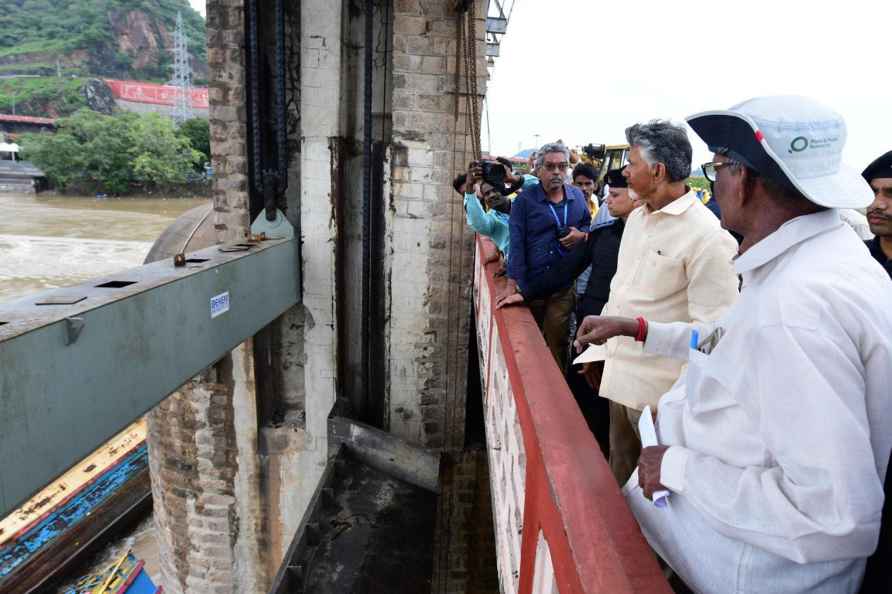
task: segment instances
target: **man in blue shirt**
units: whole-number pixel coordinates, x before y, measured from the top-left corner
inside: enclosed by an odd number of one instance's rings
[[[575,245],[586,239],[591,220],[590,212],[581,191],[568,183],[569,151],[562,143],[545,144],[537,153],[536,170],[539,184],[524,190],[515,200],[511,208],[509,223],[508,293],[526,289],[530,280],[544,273],[569,253]],[[528,302],[531,312],[542,330],[547,344],[559,366],[563,370],[568,343],[569,317],[575,306],[574,278],[569,275],[563,288],[543,298]]]

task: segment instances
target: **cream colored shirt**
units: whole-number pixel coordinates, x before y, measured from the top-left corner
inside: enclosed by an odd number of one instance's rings
[[[737,299],[739,282],[732,263],[738,248],[736,241],[721,227],[717,218],[698,200],[694,192],[689,192],[659,210],[651,212],[646,206],[640,207],[629,215],[618,255],[617,271],[611,283],[610,297],[602,315],[633,317],[643,316],[649,322],[711,322],[717,320]],[[643,352],[642,344],[626,337],[618,337],[607,341],[607,357],[600,391],[600,395],[639,411],[646,405],[656,408],[659,398],[669,390],[680,374],[683,363],[677,360]]]

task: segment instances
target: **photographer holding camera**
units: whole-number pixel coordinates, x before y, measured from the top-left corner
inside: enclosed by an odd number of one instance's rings
[[[510,241],[508,264],[509,283],[501,297],[528,288],[528,281],[541,275],[569,253],[575,245],[586,240],[591,220],[590,212],[581,190],[567,183],[570,153],[561,142],[544,145],[537,153],[536,168],[539,183],[523,191],[513,202],[509,221]],[[529,306],[559,367],[563,370],[568,342],[569,319],[575,305],[574,278],[569,274],[563,288],[543,298],[530,301]]]
[[[496,161],[475,161],[470,163],[466,174],[454,179],[453,186],[459,193],[463,193],[463,202],[468,225],[481,235],[490,238],[502,254],[507,257],[509,250],[509,232],[508,223],[511,206],[510,195],[522,187],[527,188],[538,183],[538,179],[533,176],[515,176],[512,171],[510,161],[499,157]],[[481,202],[487,206],[485,211]]]

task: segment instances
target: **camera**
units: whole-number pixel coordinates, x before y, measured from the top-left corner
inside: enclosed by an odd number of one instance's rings
[[[488,161],[483,161],[479,163],[481,167],[484,179],[491,178],[501,178],[503,181],[507,173],[505,167],[501,163]]]
[[[495,187],[500,187],[504,185],[505,180],[507,173],[505,166],[501,163],[490,161],[480,161],[476,163],[481,167],[483,180]]]
[[[481,168],[482,180],[486,182],[502,195],[507,195],[517,190],[517,187],[505,188],[506,179],[508,176],[508,170],[505,165],[499,162],[491,161],[477,161],[473,163]]]

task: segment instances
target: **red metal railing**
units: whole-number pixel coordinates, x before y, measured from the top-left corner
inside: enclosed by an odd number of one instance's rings
[[[543,593],[671,593],[669,588],[567,386],[527,308],[519,307],[494,310],[494,298],[504,281],[493,276],[498,267],[495,248],[489,240],[477,238],[474,291],[489,456],[500,576],[504,591],[521,594]]]

